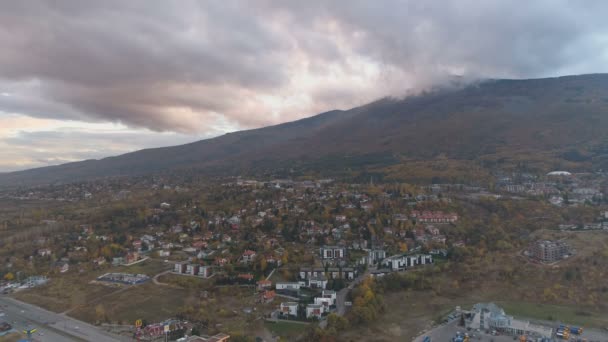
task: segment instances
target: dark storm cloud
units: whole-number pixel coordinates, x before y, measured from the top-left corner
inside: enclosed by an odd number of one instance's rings
[[[357,104],[385,95],[398,95],[408,89],[429,86],[454,73],[472,77],[537,77],[562,73],[605,71],[608,20],[603,19],[608,9],[607,2],[539,1],[524,2],[502,1],[263,1],[5,1],[0,7],[0,91],[11,96],[0,96],[0,111],[22,113],[30,116],[102,122],[109,121],[161,131],[202,132],[210,130],[219,119],[236,127],[252,127],[289,120],[323,110]]]

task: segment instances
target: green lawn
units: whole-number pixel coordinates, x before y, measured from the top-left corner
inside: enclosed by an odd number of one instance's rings
[[[273,323],[267,322],[265,324],[266,328],[274,334],[287,338],[292,338],[296,337],[302,333],[309,326],[305,324],[294,323],[282,322]]]
[[[589,327],[603,328],[608,326],[608,313],[604,313],[573,306],[565,306],[511,301],[512,302],[497,302],[497,304],[503,308],[507,314],[519,317],[543,320],[548,320],[550,319],[568,324]]]

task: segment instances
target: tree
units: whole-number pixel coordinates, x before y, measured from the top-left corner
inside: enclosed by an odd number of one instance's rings
[[[14,280],[14,274],[10,272],[4,275],[4,279],[7,281],[11,281]]]

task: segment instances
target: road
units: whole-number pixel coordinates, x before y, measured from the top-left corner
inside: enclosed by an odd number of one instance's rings
[[[33,305],[21,302],[9,297],[4,296],[0,296],[0,306],[5,315],[1,318],[13,325],[15,329],[22,331],[26,328],[37,328],[34,338],[35,341],[48,342],[81,341],[89,341],[110,342],[131,341],[126,337],[118,336],[102,330],[99,328],[81,321],[57,313],[51,312]]]
[[[370,275],[372,269],[368,269],[365,273],[359,276],[352,281],[349,286],[342,289],[336,294],[336,314],[343,316],[346,312],[346,306],[345,304],[348,293],[357,285],[368,276]],[[327,324],[327,320],[322,320],[319,325],[321,328],[325,328]]]
[[[336,313],[342,317],[346,312],[346,308],[345,304],[346,298],[349,292],[365,278],[370,275],[371,271],[369,268],[365,273],[361,275],[356,278],[350,283],[348,287],[344,288],[337,293],[336,298]]]

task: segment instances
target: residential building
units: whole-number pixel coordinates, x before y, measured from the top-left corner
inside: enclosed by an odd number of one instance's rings
[[[414,255],[397,255],[389,257],[382,261],[382,266],[387,267],[394,271],[402,270],[420,265],[430,264],[433,263],[433,259],[432,255],[425,255],[418,254]]]
[[[529,251],[532,257],[540,261],[545,262],[553,262],[561,260],[570,255],[570,250],[569,245],[562,241],[557,241],[541,240],[533,243],[530,247]]]
[[[444,213],[440,211],[422,211],[413,210],[410,216],[418,222],[425,223],[455,223],[458,219],[458,215],[454,213]]]
[[[314,304],[321,305],[324,307],[324,311],[329,311],[330,306],[333,306],[331,298],[317,297],[315,297],[314,300]]]
[[[272,281],[268,280],[261,280],[257,282],[257,289],[260,291],[268,289],[272,287]]]
[[[277,282],[275,286],[276,291],[277,290],[281,290],[296,291],[300,290],[301,285],[297,282]]]
[[[296,317],[298,314],[298,303],[294,302],[282,302],[280,305],[280,313],[283,315]]]
[[[337,294],[336,291],[330,290],[323,290],[322,293],[322,297],[330,299],[331,302],[330,305],[335,305],[336,303]]]
[[[320,319],[321,318],[323,313],[324,313],[324,309],[323,305],[317,304],[308,304],[306,307],[306,317],[310,319],[311,318],[315,317]]]
[[[260,302],[266,304],[264,303],[269,303],[273,301],[276,295],[276,292],[273,290],[266,290],[260,293]]]
[[[256,256],[256,252],[251,250],[246,250],[242,255],[242,262],[245,263],[253,262]]]
[[[346,249],[345,247],[335,246],[324,246],[320,248],[320,255],[322,259],[341,259],[345,257],[346,255]]]

